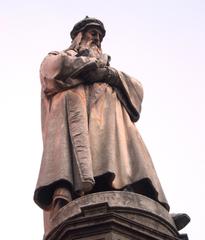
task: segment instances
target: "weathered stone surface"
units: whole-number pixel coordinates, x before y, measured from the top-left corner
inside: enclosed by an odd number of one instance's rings
[[[181,214],[175,214],[175,225],[169,213],[169,206],[156,173],[149,153],[134,123],[139,120],[143,95],[142,84],[136,79],[112,67],[110,61],[110,56],[102,52],[101,45],[102,40],[105,35],[105,29],[103,23],[97,19],[87,17],[75,25],[71,33],[72,42],[69,48],[62,51],[52,51],[46,56],[41,65],[40,74],[42,89],[41,93],[43,146],[43,155],[38,179],[34,195],[34,200],[44,211],[45,240],[92,239],[98,240],[107,239],[186,239],[186,235],[179,235],[178,231],[188,223],[189,217],[183,219]]]
[[[111,191],[109,192],[102,192],[86,195],[71,202],[64,207],[52,218],[51,222],[53,229],[45,238],[45,240],[71,240],[75,239],[82,240],[86,240],[90,239],[95,240],[126,240],[130,239],[143,240],[147,239],[172,240],[182,239],[179,234],[169,213],[162,205],[142,195],[128,192]]]

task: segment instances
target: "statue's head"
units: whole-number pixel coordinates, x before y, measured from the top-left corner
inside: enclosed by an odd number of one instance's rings
[[[83,33],[91,29],[97,29],[101,34],[101,42],[104,37],[106,32],[103,23],[101,21],[95,18],[91,18],[87,16],[84,19],[75,24],[71,32],[70,31],[70,35],[72,39],[72,40],[76,37],[79,32],[81,32]]]
[[[75,24],[70,34],[72,39],[72,42],[70,47],[68,48],[79,52],[89,52],[89,56],[93,56],[98,57],[101,53],[101,43],[105,35],[105,29],[103,23],[99,20],[95,18],[91,18],[87,16],[84,19],[79,22]]]

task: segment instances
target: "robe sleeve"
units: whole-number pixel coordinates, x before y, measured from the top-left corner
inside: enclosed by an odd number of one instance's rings
[[[77,78],[79,74],[83,71],[89,70],[97,67],[97,62],[95,58],[90,58],[82,56],[81,57],[77,57],[73,55],[70,55],[64,52],[50,52],[44,59],[41,65],[40,70],[40,76],[42,87],[43,92],[47,95],[51,95],[63,90],[71,88],[83,83],[82,79]]]
[[[137,80],[133,78],[122,72],[117,71],[117,73],[119,77],[118,85],[119,86],[115,87],[115,92],[116,90],[119,99],[124,106],[130,117],[133,122],[135,122],[139,119],[141,110],[141,105],[143,98],[143,89],[141,83]]]

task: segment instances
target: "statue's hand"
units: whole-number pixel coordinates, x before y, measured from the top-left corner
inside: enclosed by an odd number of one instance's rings
[[[94,70],[92,70],[83,74],[82,78],[87,82],[89,83],[100,82],[104,82],[107,75],[107,68],[103,67],[104,68],[98,68]]]
[[[106,54],[102,54],[99,59],[98,57],[97,60],[97,64],[99,68],[103,68],[104,67],[109,66],[109,64],[111,57],[110,56]]]
[[[83,74],[82,78],[87,82],[89,83],[100,82],[105,82],[111,85],[112,86],[117,86],[119,81],[119,78],[115,70],[109,67],[101,67],[103,68],[98,68],[90,71]]]

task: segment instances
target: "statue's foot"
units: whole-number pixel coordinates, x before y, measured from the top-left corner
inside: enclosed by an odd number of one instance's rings
[[[53,203],[53,209],[55,209],[57,211],[61,208],[65,206],[65,205],[69,203],[70,202],[66,199],[58,198],[57,197]]]
[[[71,201],[72,201],[72,197],[70,191],[68,189],[64,188],[57,188],[54,193],[53,195],[52,208],[53,215],[59,211],[57,210],[59,210]]]
[[[171,214],[171,215],[173,219],[175,224],[178,231],[182,229],[189,223],[191,219],[190,218],[187,214],[183,213],[180,213],[176,214]]]

